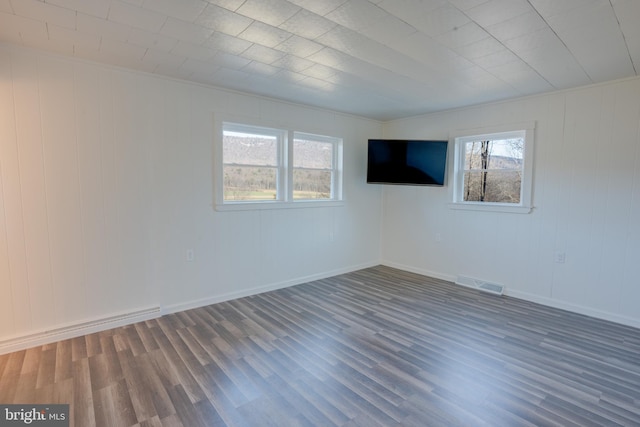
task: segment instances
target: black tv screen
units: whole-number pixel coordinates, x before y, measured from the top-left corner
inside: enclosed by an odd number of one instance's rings
[[[404,140],[368,139],[368,156],[367,183],[444,186],[448,140]]]

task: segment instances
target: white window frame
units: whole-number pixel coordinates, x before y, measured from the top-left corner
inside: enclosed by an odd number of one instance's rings
[[[267,123],[258,123],[253,120],[229,118],[221,118],[214,121],[214,165],[213,169],[214,193],[214,209],[218,211],[233,210],[248,210],[269,209],[343,206],[343,184],[342,180],[343,172],[343,140],[338,137],[322,135],[315,133],[286,129],[282,126],[274,126]],[[247,132],[256,131],[262,134],[276,136],[278,142],[277,167],[277,187],[275,200],[224,200],[224,172],[223,145],[223,132],[227,127],[240,132]],[[325,199],[293,199],[293,141],[296,134],[315,140],[332,143],[333,147],[332,160],[332,173],[331,198]]]
[[[289,157],[291,158],[291,174],[289,174],[290,181],[289,186],[289,197],[297,203],[305,201],[312,201],[314,202],[342,200],[342,139],[335,137],[320,135],[304,132],[293,131],[291,140]],[[321,170],[328,170],[317,168],[306,168],[294,167],[295,155],[293,149],[294,146],[293,141],[297,138],[332,144],[332,165],[330,170],[331,174],[331,189],[330,187],[331,197],[328,199],[293,199],[293,170],[298,169]]]
[[[451,188],[451,199],[450,208],[457,209],[496,212],[519,213],[528,214],[533,210],[532,203],[534,136],[535,122],[527,122],[518,124],[467,130],[454,132],[449,139],[453,141],[454,151],[453,184]],[[524,136],[523,167],[519,203],[507,203],[464,201],[464,195],[465,147],[466,143],[475,141],[504,139]]]

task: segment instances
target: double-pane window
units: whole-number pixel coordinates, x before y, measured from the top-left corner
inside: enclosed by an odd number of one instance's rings
[[[341,201],[341,161],[342,139],[333,137],[236,123],[224,122],[222,126],[221,172],[222,170],[221,184],[217,188],[222,192],[222,199],[218,198],[219,204],[243,204],[268,202],[284,204],[306,201]]]

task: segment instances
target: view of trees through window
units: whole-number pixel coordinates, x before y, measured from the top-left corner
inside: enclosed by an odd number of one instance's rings
[[[473,202],[511,203],[516,204],[520,203],[523,166],[524,138],[515,138],[500,140],[482,140],[467,142],[465,144],[463,200]]]

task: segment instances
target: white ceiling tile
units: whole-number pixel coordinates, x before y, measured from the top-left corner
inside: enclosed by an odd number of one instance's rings
[[[383,17],[380,21],[370,23],[369,25],[360,30],[361,33],[382,44],[392,47],[398,44],[404,39],[417,31],[414,27],[399,19],[392,16]]]
[[[454,49],[458,53],[462,56],[472,61],[478,58],[506,51],[507,49],[504,45],[491,36],[474,43]]]
[[[271,64],[282,69],[291,71],[292,72],[298,73],[315,64],[314,62],[309,60],[290,55],[287,55]]]
[[[323,45],[317,43],[303,38],[298,36],[292,36],[280,44],[275,47],[276,49],[291,55],[294,55],[301,58],[305,58],[319,51],[324,48]]]
[[[212,84],[239,90],[243,90],[245,84],[249,77],[248,74],[239,70],[229,69],[221,67],[215,71],[211,77]]]
[[[620,23],[621,29],[627,39],[640,38],[640,25],[638,25],[638,17],[640,17],[640,1],[636,0],[619,0],[614,3],[614,9],[617,19]]]
[[[93,34],[106,38],[123,41],[127,40],[130,30],[129,26],[83,14],[78,12],[77,17],[77,30],[82,33]]]
[[[217,66],[224,67],[230,69],[241,69],[251,62],[251,59],[244,58],[224,52],[218,52],[209,62]]]
[[[491,36],[485,30],[474,22],[468,22],[468,23],[440,35],[435,38],[440,43],[448,47],[453,49],[471,44],[487,38]]]
[[[282,58],[285,54],[276,50],[257,44],[254,44],[251,46],[241,54],[242,57],[260,62],[266,64],[270,64]]]
[[[83,13],[101,18],[106,19],[109,11],[110,3],[109,1],[101,0],[46,0],[46,3],[62,7]]]
[[[399,51],[427,66],[430,70],[437,71],[440,76],[445,75],[453,70],[470,68],[474,66],[473,63],[462,57],[457,53],[444,46],[428,36],[422,33],[415,33],[405,39],[398,48]]]
[[[336,26],[337,24],[317,14],[301,8],[301,10],[279,26],[281,28],[299,36],[310,39],[314,39],[324,34]]]
[[[519,56],[530,66],[535,70],[546,80],[556,88],[569,88],[589,84],[593,82],[580,65],[561,42],[559,40],[533,49],[521,52]]]
[[[186,59],[185,57],[176,55],[165,51],[152,48],[147,49],[141,61],[156,64],[164,64],[169,67],[177,69]]]
[[[557,0],[529,0],[530,3],[545,19],[553,15],[566,13],[578,8],[582,8],[591,4],[607,2],[610,0],[563,0],[561,1]]]
[[[179,72],[181,64],[187,59],[183,58],[179,63],[167,61],[167,62],[163,61],[159,63],[154,66],[153,72],[160,75],[174,77],[179,78]],[[154,63],[148,62],[142,61],[143,63],[151,65]]]
[[[213,74],[220,68],[216,67],[212,67],[210,64],[209,68],[198,69],[194,69],[191,75],[190,80],[199,83],[207,85],[213,84],[212,82]]]
[[[580,29],[585,37],[588,37],[595,32],[611,32],[619,30],[618,20],[608,1],[605,3],[586,3],[585,6],[572,9],[571,11],[551,16],[546,19],[551,28],[553,28],[560,37],[577,29]]]
[[[179,41],[170,52],[178,56],[183,56],[188,58],[197,60],[202,61],[206,61],[211,60],[214,56],[217,50],[199,45],[195,45],[187,42]]]
[[[489,68],[503,65],[514,62],[522,62],[514,53],[507,49],[503,49],[492,54],[487,55],[473,59],[473,62],[477,65],[485,69]]]
[[[178,40],[172,37],[143,30],[132,28],[126,41],[132,44],[144,47],[162,50],[169,52],[176,44]]]
[[[536,11],[531,11],[523,14],[487,27],[485,28],[491,35],[499,40],[504,41],[519,37],[543,29],[548,28],[547,24]]]
[[[186,22],[172,17],[168,17],[161,30],[161,34],[169,36],[181,40],[196,44],[202,44],[213,34],[213,30]]]
[[[273,76],[281,70],[279,68],[271,65],[266,64],[256,61],[252,61],[248,64],[241,70],[253,75],[264,76]]]
[[[446,6],[434,10],[422,15],[411,18],[411,21],[407,21],[419,31],[433,37],[446,33],[462,26],[470,22],[470,19],[463,13],[457,9],[451,6]]]
[[[213,73],[218,67],[214,65],[209,62],[202,61],[197,59],[188,58],[181,64],[179,68],[182,73],[188,73],[192,76],[195,72],[200,75],[209,75]]]
[[[13,0],[12,3],[13,9],[16,15],[27,17],[71,29],[76,29],[76,12],[72,10],[34,0]]]
[[[288,32],[264,23],[259,21],[254,21],[248,28],[238,35],[239,38],[268,47],[274,47],[280,44],[293,35]]]
[[[331,92],[335,90],[335,85],[332,83],[324,80],[309,76],[306,78],[298,82],[299,85],[302,85],[315,90],[326,91],[331,91]]]
[[[207,2],[200,0],[182,0],[178,1],[170,0],[144,0],[143,8],[155,11],[161,14],[169,16],[187,22],[193,23],[196,19],[203,11],[207,5]]]
[[[316,41],[327,46],[348,54],[355,53],[360,47],[356,45],[360,42],[360,36],[351,30],[341,26],[337,26],[332,29],[315,40]]]
[[[369,26],[373,23],[380,21],[389,15],[383,9],[365,0],[350,0],[331,12],[325,15],[326,18],[337,23],[353,30],[358,31]]]
[[[522,94],[528,94],[544,92],[553,90],[552,85],[548,82],[527,64],[522,61],[518,60],[492,66],[487,68],[487,71],[509,84]]]
[[[570,50],[573,55],[585,70],[592,81],[605,81],[612,80],[628,76],[634,73],[633,65],[628,51],[623,40],[619,39],[617,34],[611,38],[601,37],[596,39],[586,40],[580,43],[575,43],[570,46]],[[601,53],[596,56],[593,55],[594,49]],[[615,67],[611,67],[611,64],[619,64]]]
[[[196,20],[195,24],[220,32],[234,36],[236,36],[246,29],[253,21],[252,19],[229,11],[221,7],[209,4],[206,8]]]
[[[530,93],[635,75],[640,67],[640,0],[253,0],[0,0],[0,42],[9,42],[184,79],[271,95],[286,99],[385,119]],[[385,105],[368,105],[385,99]]]
[[[324,0],[320,1],[316,0],[288,0],[292,3],[298,6],[313,12],[321,16],[323,16],[329,13],[337,8],[346,2],[348,0]]]
[[[156,12],[144,9],[116,0],[112,0],[108,16],[108,20],[128,25],[132,27],[153,32],[157,32],[160,30],[167,18],[166,16]]]
[[[231,11],[235,11],[243,4],[245,0],[207,0],[208,3],[216,5],[224,8]]]
[[[226,34],[222,33],[215,32],[203,45],[212,48],[232,54],[239,54],[243,52],[249,48],[253,43],[248,41],[233,37]]]
[[[47,39],[47,28],[45,22],[12,14],[0,12],[0,28],[3,34],[10,38],[10,41],[18,42],[22,41],[20,34],[33,34],[33,37],[41,39]]]
[[[142,47],[130,44],[125,42],[103,38],[101,41],[99,51],[114,54],[126,58],[136,59],[141,60],[144,56],[147,49]]]
[[[58,54],[70,56],[74,56],[74,48],[73,44],[66,41],[47,39],[32,37],[32,35],[26,35],[22,37],[22,44],[25,46],[41,50],[44,50]]]
[[[466,11],[467,10],[478,6],[489,1],[490,0],[449,0],[449,2],[462,11]]]
[[[518,37],[504,41],[504,44],[515,53],[518,55],[521,52],[537,49],[555,42],[559,42],[560,41],[556,34],[548,26],[541,29]]]
[[[336,74],[336,70],[332,68],[325,65],[319,64],[314,64],[313,66],[301,71],[301,74],[312,77],[320,79],[325,80],[329,79]]]
[[[286,84],[290,84],[288,83],[294,84],[298,82],[307,78],[309,76],[306,76],[297,72],[286,69],[281,69],[275,76],[278,80]]]
[[[73,45],[75,47],[80,47],[87,50],[98,50],[100,46],[101,37],[97,35],[93,34],[82,33],[78,31],[68,29],[64,27],[60,27],[53,24],[48,24],[48,35],[51,40],[59,41]]]
[[[307,58],[308,59],[316,63],[323,64],[330,67],[340,69],[344,69],[340,66],[353,58],[344,53],[328,47],[325,48]]]
[[[378,4],[379,7],[385,10],[389,13],[406,21],[408,18],[421,16],[442,7],[450,7],[450,4],[445,0],[440,0],[420,1],[418,2],[410,0],[384,0]]]
[[[630,38],[626,39],[626,41],[631,59],[633,64],[636,71],[637,76],[640,72],[640,37]]]
[[[236,11],[236,12],[255,20],[263,22],[273,26],[278,26],[297,13],[300,9],[299,7],[285,0],[246,0]]]
[[[466,10],[466,14],[473,20],[480,25],[485,27],[499,23],[513,18],[528,12],[532,12],[533,10],[530,4],[525,0],[491,0],[470,9]]]

